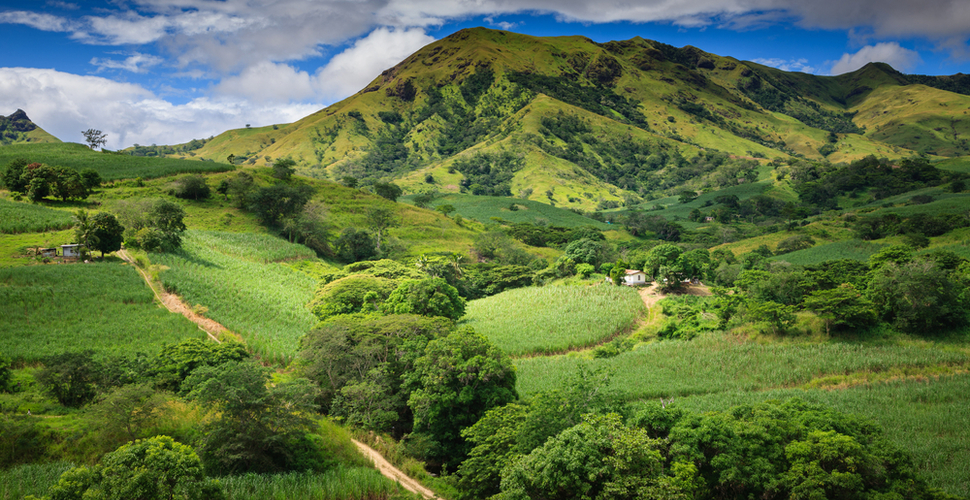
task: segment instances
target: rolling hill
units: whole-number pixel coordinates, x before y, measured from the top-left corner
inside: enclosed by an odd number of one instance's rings
[[[35,143],[60,143],[61,141],[33,123],[23,110],[19,109],[7,117],[0,115],[0,146],[4,146],[12,144]]]
[[[628,202],[758,180],[743,175],[760,164],[809,160],[850,161],[867,156],[899,158],[919,153],[940,157],[957,157],[970,153],[966,137],[970,129],[966,78],[903,75],[885,64],[870,64],[857,71],[834,77],[790,73],[689,47],[678,48],[640,38],[599,44],[583,37],[541,38],[481,28],[463,30],[429,45],[382,73],[357,94],[294,123],[232,130],[192,146],[195,158],[224,162],[232,154],[236,163],[263,165],[284,157],[295,160],[302,175],[333,180],[352,175],[365,183],[391,178],[411,192],[431,190],[514,196],[585,210],[611,208]]]

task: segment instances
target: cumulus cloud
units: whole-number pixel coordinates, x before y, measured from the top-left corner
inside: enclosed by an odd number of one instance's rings
[[[861,68],[871,62],[883,62],[904,73],[921,62],[918,52],[901,47],[898,43],[892,42],[890,43],[881,43],[864,47],[854,54],[845,53],[839,60],[834,63],[830,72],[833,76],[854,71]]]
[[[0,110],[0,114],[8,114],[19,108],[24,109],[35,123],[62,140],[70,142],[83,142],[81,130],[96,128],[108,133],[108,149],[124,148],[134,144],[174,144],[210,136],[228,129],[242,127],[247,123],[258,125],[292,122],[318,110],[321,106],[312,104],[262,104],[244,100],[224,98],[198,98],[176,106],[138,85],[118,82],[95,76],[81,76],[49,69],[21,68],[0,68]]]
[[[92,58],[90,64],[98,67],[99,71],[109,69],[114,69],[123,70],[135,73],[146,73],[148,69],[163,63],[165,59],[155,56],[137,52],[121,61],[108,58]]]

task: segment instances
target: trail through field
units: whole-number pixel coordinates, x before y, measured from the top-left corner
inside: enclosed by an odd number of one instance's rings
[[[155,284],[148,273],[136,265],[134,259],[123,249],[116,252],[118,256],[134,267],[152,290],[159,302],[163,305],[171,312],[182,315],[199,326],[214,341],[219,342],[218,337],[219,334],[229,330],[219,323],[196,313],[176,295],[167,292],[162,287]]]
[[[361,453],[370,458],[379,472],[386,477],[398,483],[404,488],[429,500],[438,498],[435,493],[422,485],[414,479],[408,476],[389,462],[378,452],[354,438],[353,442]]]

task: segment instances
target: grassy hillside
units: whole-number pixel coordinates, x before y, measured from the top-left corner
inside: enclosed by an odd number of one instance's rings
[[[86,146],[74,143],[37,144],[16,144],[0,147],[0,165],[5,166],[12,160],[22,158],[32,163],[40,163],[56,166],[62,166],[79,170],[91,168],[98,172],[102,179],[108,181],[139,178],[146,179],[156,178],[184,173],[219,172],[233,169],[230,165],[218,163],[189,161],[171,158],[164,159],[137,157],[115,152],[95,152]]]

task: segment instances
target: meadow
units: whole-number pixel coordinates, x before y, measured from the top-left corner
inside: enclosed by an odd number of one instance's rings
[[[932,485],[954,495],[970,498],[970,445],[970,412],[966,411],[970,403],[970,374],[964,373],[950,376],[905,378],[832,390],[781,389],[751,392],[734,391],[678,398],[675,404],[679,407],[700,412],[726,409],[739,404],[752,404],[763,401],[797,398],[810,403],[826,405],[839,411],[861,415],[880,424],[894,443],[911,454],[921,475]]]
[[[436,197],[428,206],[435,207],[448,204],[453,206],[456,214],[487,224],[493,222],[493,216],[512,223],[520,223],[524,222],[572,228],[588,226],[603,230],[612,229],[610,225],[578,214],[569,210],[534,201],[516,198],[488,196],[479,196],[464,194],[447,194]],[[413,194],[400,198],[402,202],[413,204]],[[511,210],[510,205],[515,205],[517,210]]]
[[[21,202],[17,202],[0,199],[0,233],[7,234],[16,234],[34,232],[43,232],[70,228],[73,224],[71,212],[52,209],[39,205]]]
[[[92,168],[106,181],[137,178],[148,179],[186,173],[221,172],[234,169],[234,167],[224,163],[196,161],[167,158],[138,157],[116,152],[96,152],[84,145],[73,143],[37,143],[9,145],[0,148],[0,166],[4,167],[12,160],[22,158],[32,163],[36,162],[54,166],[62,166],[78,170]]]
[[[204,336],[195,324],[156,305],[153,293],[133,267],[115,262],[90,264],[54,264],[0,269],[0,352],[15,360],[31,363],[51,354],[92,348],[98,354],[119,355],[140,352],[150,354],[158,351],[163,344],[177,342],[182,339]]]
[[[592,346],[610,338],[632,327],[645,311],[644,303],[635,289],[627,287],[577,285],[573,286],[553,286],[513,289],[488,298],[471,301],[467,306],[462,324],[472,327],[511,356],[557,353]]]
[[[284,241],[271,235],[249,234],[237,237],[233,234],[188,230],[181,250],[176,253],[151,255],[151,260],[168,268],[159,273],[159,278],[167,289],[182,296],[189,305],[202,305],[209,309],[206,315],[242,336],[248,345],[265,359],[286,362],[295,354],[300,337],[318,322],[305,306],[312,298],[317,282],[305,274],[271,260],[284,256],[307,255],[301,250],[297,250]]]
[[[849,380],[840,378],[852,373],[924,374],[928,372],[947,372],[970,367],[970,354],[960,349],[939,349],[930,344],[892,345],[841,342],[815,343],[784,342],[765,344],[742,341],[727,335],[714,333],[689,341],[662,341],[646,344],[612,358],[588,360],[575,356],[536,357],[516,360],[518,375],[517,390],[524,396],[555,388],[582,364],[612,372],[610,387],[620,399],[629,401],[664,397],[733,392],[759,391],[787,387],[836,385]]]
[[[29,495],[40,497],[45,494],[51,485],[55,484],[63,473],[75,466],[71,463],[65,462],[53,462],[49,463],[26,464],[18,466],[5,470],[0,470],[0,500],[20,500]]]
[[[848,259],[866,262],[870,257],[886,245],[878,243],[856,239],[842,241],[819,245],[806,249],[792,252],[777,256],[770,257],[769,260],[782,261],[795,265],[809,265],[831,260]]]
[[[227,500],[300,499],[329,500],[380,500],[398,497],[408,498],[409,493],[399,486],[383,476],[376,469],[361,467],[338,467],[322,473],[250,474],[224,477],[220,478]]]

